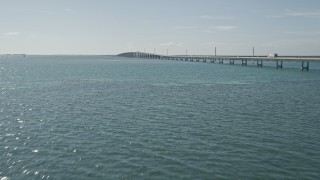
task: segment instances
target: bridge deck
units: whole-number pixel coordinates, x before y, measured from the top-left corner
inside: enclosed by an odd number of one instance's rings
[[[135,52],[126,52],[128,53],[123,53],[118,55],[118,56],[129,57],[144,58],[151,59],[163,59],[172,60],[193,61],[199,62],[202,60],[203,62],[207,62],[207,60],[213,63],[218,60],[219,64],[223,64],[224,60],[229,61],[230,64],[236,64],[233,62],[237,61],[241,61],[241,64],[245,66],[247,65],[247,61],[256,61],[258,67],[262,67],[263,65],[263,61],[272,61],[276,62],[276,67],[279,68],[283,68],[283,63],[284,61],[289,62],[301,62],[301,70],[309,70],[309,62],[320,62],[320,56],[280,56],[276,57],[262,56],[216,56],[194,55],[179,55],[167,56],[147,53]]]
[[[206,58],[211,59],[215,59],[234,60],[253,60],[274,61],[296,61],[300,62],[303,61],[316,62],[320,62],[320,57],[313,57],[301,56],[297,56],[287,57],[289,56],[270,57],[264,56],[266,57],[260,56],[255,56],[257,57],[249,56],[163,56],[161,57],[176,58],[192,58],[197,59],[197,58],[201,59]]]

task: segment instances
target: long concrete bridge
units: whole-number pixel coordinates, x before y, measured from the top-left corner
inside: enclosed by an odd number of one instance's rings
[[[320,56],[215,56],[193,55],[180,55],[168,56],[149,53],[137,52],[128,52],[120,54],[118,56],[126,57],[139,58],[153,59],[172,60],[180,61],[201,62],[206,62],[223,64],[226,63],[233,65],[237,62],[243,66],[247,66],[249,60],[250,61],[255,61],[257,67],[263,67],[263,62],[266,61],[270,61],[275,62],[275,67],[278,68],[283,68],[283,62],[301,62],[301,70],[307,70],[307,72],[310,68],[310,62],[319,62],[320,64]]]

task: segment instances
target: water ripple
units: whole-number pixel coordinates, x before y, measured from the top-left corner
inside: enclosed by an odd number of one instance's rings
[[[288,70],[278,71],[260,69],[199,64],[195,66],[190,63],[159,62],[155,63],[138,60],[127,63],[123,61],[102,61],[100,57],[45,57],[35,57],[22,62],[18,60],[4,61],[0,67],[0,179],[176,179],[318,179],[320,175],[318,170],[320,166],[319,121],[320,96],[318,92],[320,79],[319,72],[303,73]]]

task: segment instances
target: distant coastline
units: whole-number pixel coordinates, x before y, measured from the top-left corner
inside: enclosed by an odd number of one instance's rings
[[[6,58],[13,57],[25,57],[28,55],[24,54],[0,54],[0,57],[8,57]]]

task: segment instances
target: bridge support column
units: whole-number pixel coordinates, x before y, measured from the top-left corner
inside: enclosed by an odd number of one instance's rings
[[[229,63],[230,65],[234,65],[234,60],[231,60],[230,58]]]
[[[223,64],[224,62],[224,60],[223,59],[219,59],[219,64]]]
[[[307,62],[306,61],[306,66],[304,61],[303,61],[302,60],[301,69],[302,71],[305,70],[309,71],[309,62]]]
[[[214,59],[210,59],[210,62],[213,63],[216,61]]]
[[[277,62],[276,60],[276,68],[281,68],[282,70],[283,66],[283,61],[280,61],[280,65],[278,60]]]
[[[203,62],[207,62],[207,59],[205,58],[203,58]]]
[[[263,60],[257,60],[257,67],[263,67]]]
[[[247,60],[242,60],[242,66],[247,66]]]

